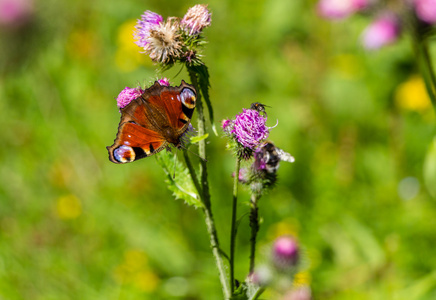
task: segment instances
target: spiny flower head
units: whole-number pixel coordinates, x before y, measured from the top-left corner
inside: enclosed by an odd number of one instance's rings
[[[164,22],[163,17],[160,15],[151,11],[145,11],[143,15],[141,15],[141,20],[137,20],[137,24],[135,27],[134,38],[136,39],[135,43],[142,48],[146,48],[147,44],[149,43],[148,39],[150,35],[150,31],[155,28],[160,24]]]
[[[181,22],[181,26],[186,30],[187,30],[190,35],[197,35],[201,33],[203,29],[211,25],[211,14],[207,8],[207,5],[199,4],[190,8],[183,18]]]
[[[119,94],[117,98],[117,105],[120,109],[125,107],[126,106],[133,100],[141,96],[144,92],[141,88],[135,88],[125,87]]]
[[[160,85],[163,86],[170,86],[170,84],[169,80],[165,77],[166,78],[159,79],[157,80]]]
[[[274,241],[272,252],[272,259],[274,266],[280,270],[286,270],[293,267],[297,264],[299,257],[299,249],[298,245],[296,241],[293,237],[289,236],[281,236]]]
[[[180,40],[179,28],[180,24],[176,18],[169,18],[166,22],[160,23],[149,30],[149,35],[146,39],[146,43],[143,47],[146,53],[148,53],[151,59],[156,62],[164,64],[172,63],[176,60],[181,57],[182,51],[182,44]]]
[[[236,139],[244,148],[248,148],[252,150],[268,137],[269,133],[269,129],[266,125],[267,118],[260,115],[258,111],[250,109],[243,109],[243,111],[241,114],[237,115],[233,123],[233,128],[231,133],[233,133]]]

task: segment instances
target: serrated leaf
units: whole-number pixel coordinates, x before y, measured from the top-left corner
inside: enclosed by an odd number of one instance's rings
[[[190,141],[192,144],[197,143],[202,140],[206,139],[209,135],[207,132],[206,134],[205,134],[201,136],[195,136],[190,138]]]
[[[430,146],[425,158],[424,165],[424,169],[423,171],[425,184],[430,194],[435,198],[436,198],[436,136]]]
[[[163,169],[167,176],[167,178],[165,181],[168,185],[168,189],[173,192],[176,199],[184,200],[187,204],[193,206],[197,208],[202,208],[203,205],[197,192],[188,169],[179,161],[174,159],[174,155],[167,151],[163,151],[157,155],[156,154],[156,159]],[[172,177],[175,172],[175,178]]]

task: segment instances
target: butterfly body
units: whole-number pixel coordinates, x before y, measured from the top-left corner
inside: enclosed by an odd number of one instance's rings
[[[163,86],[157,82],[152,86],[144,91],[141,96],[133,100],[126,106],[120,110],[121,117],[116,138],[113,145],[107,147],[109,154],[109,160],[115,163],[126,163],[155,154],[164,149],[170,144],[180,148],[181,144],[181,138],[188,128],[196,103],[196,89],[183,81],[179,87]]]

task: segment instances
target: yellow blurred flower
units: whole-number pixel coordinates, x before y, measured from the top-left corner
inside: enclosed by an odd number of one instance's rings
[[[360,76],[364,71],[359,59],[356,55],[348,54],[342,54],[335,57],[334,56],[332,63],[335,70],[339,71],[342,76],[347,79],[354,79]]]
[[[297,220],[293,219],[287,219],[280,222],[273,224],[268,230],[268,237],[270,240],[274,240],[280,236],[286,235],[290,235],[296,237],[298,236],[299,225]]]
[[[116,267],[113,273],[115,280],[120,284],[130,284],[142,291],[148,293],[154,291],[157,287],[160,281],[159,277],[151,270],[148,264],[148,260],[147,256],[144,252],[139,250],[132,249],[124,252],[124,258],[121,264]]]
[[[309,272],[307,271],[300,271],[302,272],[298,272],[294,277],[294,279],[293,283],[294,287],[309,286],[311,282],[311,276]]]
[[[154,291],[159,283],[160,279],[159,278],[156,274],[151,271],[147,270],[145,270],[137,273],[134,279],[134,285],[140,290],[144,292],[150,292]]]
[[[117,50],[115,56],[115,64],[121,71],[128,72],[132,71],[136,69],[141,65],[146,65],[151,66],[152,64],[151,59],[145,54],[141,52],[141,48],[137,46],[134,42],[133,33],[135,29],[136,20],[128,20],[120,26],[118,31],[117,46]]]
[[[395,95],[395,102],[398,107],[405,110],[409,110],[413,111],[424,112],[430,109],[432,105],[426,90],[425,84],[422,78],[418,75],[414,75],[404,82],[399,85],[396,90]]]
[[[143,251],[137,250],[129,250],[125,252],[124,257],[124,265],[131,271],[136,271],[141,270],[145,267],[146,267],[148,260],[146,255]]]
[[[67,42],[66,47],[68,53],[71,57],[83,59],[87,59],[91,58],[96,55],[98,42],[97,44],[95,34],[91,31],[83,29],[79,29],[71,32]]]
[[[57,216],[61,219],[66,220],[74,219],[80,216],[82,212],[82,207],[80,199],[79,199],[74,195],[69,195],[63,196],[59,198],[58,198],[56,206],[56,212]]]

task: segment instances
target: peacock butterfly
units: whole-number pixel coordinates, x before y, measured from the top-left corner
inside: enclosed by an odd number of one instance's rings
[[[128,163],[154,154],[159,152],[171,144],[178,148],[181,146],[181,137],[187,130],[193,113],[195,108],[197,92],[193,86],[182,81],[179,87],[166,86],[160,85],[157,81],[139,97],[133,100],[126,106],[120,110],[121,114],[121,119],[118,128],[118,132],[113,145],[107,147],[109,154],[109,160],[114,163]]]

